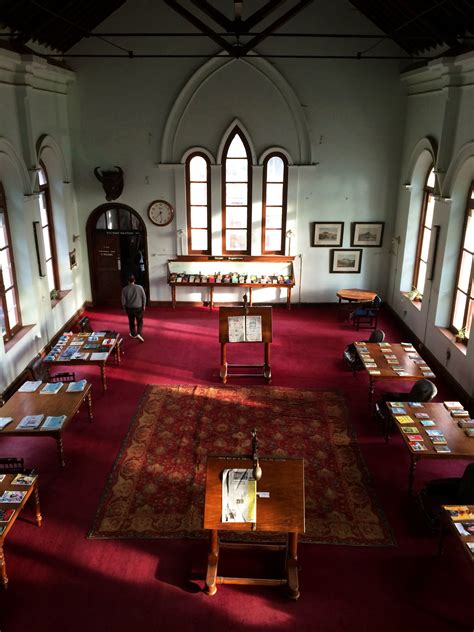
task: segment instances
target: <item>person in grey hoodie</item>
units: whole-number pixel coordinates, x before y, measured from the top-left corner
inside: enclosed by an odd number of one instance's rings
[[[129,323],[130,335],[133,338],[138,338],[141,342],[145,342],[142,336],[143,320],[143,312],[145,311],[146,303],[146,297],[145,292],[142,286],[135,283],[135,275],[130,275],[128,279],[128,284],[123,288],[121,296],[122,305],[128,316]]]

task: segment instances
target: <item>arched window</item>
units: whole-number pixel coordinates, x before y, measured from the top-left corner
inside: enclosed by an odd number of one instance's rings
[[[194,153],[186,160],[187,224],[188,246],[188,253],[193,254],[200,254],[207,255],[211,254],[211,216],[210,193],[210,163],[208,158],[204,154],[198,153]]]
[[[474,197],[474,182],[470,186],[467,202],[464,228],[461,243],[456,284],[453,300],[453,306],[451,320],[451,326],[457,332],[463,329],[464,336],[463,340],[468,341],[474,313]]]
[[[435,174],[433,168],[429,172],[424,189],[420,219],[413,281],[413,285],[422,296],[424,290],[431,237],[434,203]]]
[[[60,284],[58,271],[56,247],[55,242],[54,227],[49,186],[46,171],[42,164],[38,175],[39,181],[41,225],[45,251],[46,267],[49,291],[55,290],[60,291]]]
[[[8,341],[21,327],[21,322],[17,288],[16,281],[11,238],[9,230],[6,200],[4,190],[0,182],[0,329],[4,342]]]
[[[222,249],[224,254],[250,254],[251,240],[251,169],[250,150],[244,136],[240,132],[238,128],[234,128],[225,145],[223,155],[222,178],[223,184]]]
[[[271,154],[265,159],[263,173],[263,207],[262,230],[262,254],[271,254],[284,255],[287,211],[287,198],[288,164],[285,156],[278,153]]]

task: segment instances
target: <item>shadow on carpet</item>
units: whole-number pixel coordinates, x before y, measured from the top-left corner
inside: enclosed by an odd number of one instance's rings
[[[260,456],[284,456],[303,457],[305,466],[306,532],[301,538],[302,542],[367,546],[389,546],[394,544],[390,528],[376,499],[370,477],[349,421],[343,396],[336,392],[270,387],[210,386],[165,386],[149,385],[146,389],[111,472],[88,538],[129,538],[208,537],[203,528],[205,475],[207,455],[248,455],[251,451],[251,428],[258,428]]]

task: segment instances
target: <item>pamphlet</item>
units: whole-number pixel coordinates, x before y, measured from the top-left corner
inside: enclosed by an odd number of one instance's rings
[[[55,430],[60,429],[68,417],[65,414],[60,416],[47,416],[47,417],[41,428],[43,430]]]
[[[9,508],[11,509],[0,509],[0,522],[9,522],[13,515],[15,511],[16,510]]]
[[[28,475],[20,473],[18,473],[11,482],[12,485],[32,485],[36,478],[36,476],[34,475]]]
[[[260,315],[245,315],[243,316],[229,316],[228,320],[229,342],[262,342],[262,324]]]
[[[103,361],[107,360],[109,353],[107,352],[92,352],[90,358],[91,361]]]
[[[53,383],[48,383],[40,390],[40,394],[54,394],[58,393],[61,389],[64,383],[60,382],[51,382]]]
[[[0,503],[21,503],[27,492],[19,491],[4,491],[0,498]]]
[[[66,392],[81,392],[85,389],[87,382],[86,380],[79,380],[81,381],[77,381],[69,383]]]
[[[26,381],[17,391],[23,393],[28,392],[33,392],[42,384],[41,380],[37,381]]]
[[[253,469],[224,469],[222,479],[222,522],[225,523],[233,522],[237,523],[256,522],[256,482],[253,478]]]
[[[13,419],[12,417],[0,417],[0,430],[3,430]]]
[[[39,427],[44,417],[43,413],[38,415],[28,415],[22,418],[22,419],[16,428],[20,429],[35,429]]]

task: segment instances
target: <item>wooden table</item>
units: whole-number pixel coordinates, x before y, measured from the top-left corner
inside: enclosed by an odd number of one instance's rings
[[[304,533],[305,527],[304,472],[304,461],[300,458],[260,458],[260,464],[263,474],[257,485],[257,498],[256,523],[222,523],[222,471],[231,468],[253,468],[253,461],[246,457],[216,457],[208,457],[207,463],[204,528],[210,530],[210,549],[206,579],[206,590],[209,595],[216,594],[218,584],[241,584],[254,585],[287,586],[289,597],[297,600],[300,594],[298,580],[297,553],[298,533]],[[285,577],[276,579],[265,579],[217,576],[220,547],[228,548],[247,549],[251,548],[286,551]],[[232,542],[220,542],[219,530],[245,532],[254,531],[258,533],[273,532],[287,532],[287,544],[271,544]],[[269,498],[258,497],[258,492],[269,492]]]
[[[474,547],[474,534],[469,536],[461,535],[455,526],[455,523],[465,522],[474,524],[474,505],[457,506],[445,505],[443,506],[444,512],[444,523],[448,528],[462,547],[464,551],[471,563],[474,563],[474,553],[468,548],[468,543],[472,544],[470,548]],[[444,527],[441,531],[440,536],[439,553],[441,554],[442,551],[444,538],[446,534],[446,530]]]
[[[411,407],[408,402],[403,402],[405,414],[411,418],[412,422],[405,424],[401,424],[396,420],[397,415],[391,412],[391,407],[387,406],[389,413],[402,437],[410,458],[408,491],[412,494],[416,469],[418,461],[425,459],[474,459],[474,439],[467,436],[464,431],[457,424],[458,419],[453,418],[443,403],[423,403],[421,407]],[[443,453],[437,453],[426,431],[431,429],[440,430],[445,437],[451,452]],[[416,427],[416,434],[422,435],[423,443],[427,449],[423,451],[414,451],[410,445],[408,435],[402,431],[403,426]],[[436,425],[425,428],[421,423],[422,420],[415,417],[415,413],[425,413],[429,415],[429,419],[433,420]]]
[[[356,350],[369,376],[369,405],[371,405],[375,388],[375,383],[380,380],[410,381],[424,379],[433,379],[435,376],[426,363],[420,364],[423,360],[415,349],[410,352],[404,351],[405,346],[410,343],[377,343],[355,342]],[[372,369],[364,359],[363,348],[367,348],[369,355],[377,366]],[[391,364],[391,359],[385,357],[391,355],[395,356],[396,364]],[[403,375],[396,372],[393,367],[402,367]],[[420,367],[426,367],[427,371],[423,372]],[[416,356],[415,360],[409,356]]]
[[[41,527],[42,519],[40,508],[38,488],[38,476],[31,485],[12,485],[11,481],[15,478],[16,474],[6,474],[4,479],[0,483],[0,496],[5,491],[24,491],[26,493],[21,503],[0,503],[0,508],[4,510],[10,509],[14,509],[14,513],[8,522],[0,522],[0,530],[5,527],[0,536],[0,569],[3,588],[7,588],[8,580],[6,569],[6,563],[4,553],[4,544],[6,537],[11,530],[15,522],[26,503],[32,494],[34,495],[36,510],[36,523]]]
[[[17,391],[0,410],[0,417],[12,417],[13,421],[0,431],[0,436],[19,436],[50,437],[56,440],[61,467],[65,467],[64,452],[62,438],[62,433],[69,424],[85,399],[87,398],[89,418],[92,423],[93,418],[91,386],[88,382],[82,392],[66,392],[68,384],[64,383],[60,391],[56,394],[39,394],[43,384],[33,393],[22,393]],[[36,429],[19,429],[18,425],[23,417],[42,413],[44,417],[66,415],[66,419],[59,430],[46,429],[42,430],[42,426]]]
[[[114,332],[106,332],[106,335],[98,335],[98,332],[89,332],[76,334],[68,333],[63,335],[66,341],[63,346],[55,345],[44,359],[44,363],[51,368],[55,366],[64,365],[96,365],[100,367],[102,385],[105,392],[107,390],[106,375],[106,364],[113,352],[117,364],[120,364],[121,346],[122,339],[118,333]],[[73,347],[80,353],[88,354],[88,359],[81,359],[63,358],[64,355],[70,353],[69,349]],[[93,353],[106,353],[107,355],[102,359],[90,359]],[[101,343],[107,338],[113,340],[112,344],[105,347]],[[97,345],[96,349],[86,348],[89,345]],[[97,338],[97,340],[88,340],[92,337]]]
[[[219,307],[219,340],[221,344],[221,353],[220,376],[223,383],[226,384],[228,376],[250,377],[259,376],[263,376],[267,382],[271,382],[270,346],[272,339],[272,307],[268,306],[250,307]],[[264,347],[264,361],[262,365],[238,364],[231,364],[227,363],[227,344],[244,344],[248,341],[242,341],[242,343],[234,343],[229,337],[229,317],[238,317],[243,318],[257,316],[261,318],[262,337],[260,342]],[[229,373],[229,368],[245,369],[254,368],[259,369],[260,373]]]
[[[340,318],[342,321],[347,314],[353,311],[354,307],[351,303],[358,302],[372,302],[378,294],[369,290],[357,289],[342,289],[336,292],[337,298],[338,296]],[[341,301],[347,301],[349,305],[348,307]]]

